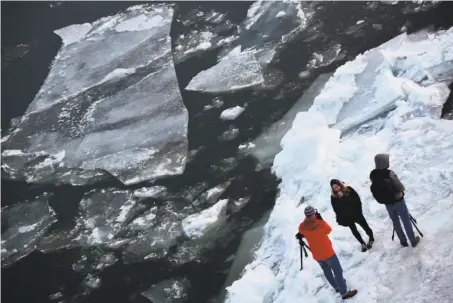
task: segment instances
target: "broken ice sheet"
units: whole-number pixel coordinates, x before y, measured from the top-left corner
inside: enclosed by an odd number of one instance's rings
[[[239,53],[233,52],[222,59],[218,64],[206,70],[202,71],[193,78],[187,86],[185,90],[213,93],[231,92],[242,89],[258,86],[264,82],[263,72],[253,52],[243,52]]]
[[[220,118],[223,120],[235,120],[238,116],[242,114],[245,109],[245,108],[240,106],[236,106],[223,110],[220,116]]]
[[[189,216],[182,221],[182,225],[185,233],[189,238],[195,239],[203,237],[207,232],[222,222],[222,218],[223,220],[225,215],[225,210],[229,199],[222,199],[212,206],[198,213]]]
[[[81,230],[81,233],[75,240],[83,245],[97,245],[106,244],[113,241],[114,238],[120,231],[133,217],[140,209],[136,202],[133,200],[130,191],[111,189],[96,189],[86,194],[80,203],[79,210],[79,216],[76,220],[77,224],[76,228]]]
[[[24,257],[36,249],[36,245],[53,223],[57,221],[55,213],[48,203],[51,196],[50,194],[44,194],[31,201],[23,202],[2,208],[1,212],[2,228],[1,256],[2,262],[2,266],[7,266]]]
[[[108,178],[109,174],[105,171],[101,169],[97,169],[88,171],[81,169],[71,169],[64,167],[61,162],[65,155],[65,151],[61,151],[53,155],[48,155],[42,152],[25,153],[19,150],[5,150],[2,154],[2,167],[4,171],[3,178],[14,180],[26,180],[27,182],[42,183],[52,183],[56,185],[66,184],[68,183],[77,186],[95,183]]]
[[[194,210],[186,206],[186,201],[173,201],[169,200],[164,204],[157,207],[153,207],[134,219],[128,226],[128,233],[130,240],[125,247],[123,254],[123,259],[125,263],[139,262],[148,259],[159,259],[165,257],[169,252],[170,248],[176,244],[178,239],[182,236],[183,232],[181,224],[181,220]]]
[[[63,46],[52,65],[49,75],[16,129],[4,143],[3,149],[15,149],[30,155],[44,154],[49,157],[61,156],[55,164],[60,169],[74,169],[73,174],[81,173],[76,169],[88,170],[105,169],[126,184],[182,173],[185,166],[187,150],[187,132],[188,114],[183,104],[173,64],[169,34],[173,10],[164,4],[128,8],[126,12],[94,22],[90,31],[72,43]],[[12,160],[3,161],[12,172],[35,168],[28,162]],[[43,174],[36,174],[33,181],[55,175],[51,170]],[[18,178],[22,178],[23,174],[18,173]]]
[[[186,278],[178,279],[165,280],[153,285],[146,291],[141,294],[152,302],[167,303],[181,303],[188,299],[187,292],[190,285],[188,280]]]
[[[233,140],[238,137],[240,132],[238,128],[237,128],[232,125],[230,125],[228,129],[222,133],[219,139],[221,140],[219,141],[226,141]]]
[[[198,206],[199,206],[205,203],[210,204],[214,204],[218,199],[225,191],[229,186],[232,183],[229,181],[222,183],[212,188],[211,188],[200,195],[193,203],[193,205]]]
[[[151,187],[145,187],[135,190],[133,194],[134,197],[143,198],[157,198],[162,196],[166,194],[167,190],[166,187],[162,186],[155,186]]]
[[[212,50],[232,42],[239,37],[235,35],[238,27],[229,20],[227,14],[223,14],[212,10],[204,11],[202,7],[196,9],[184,12],[183,30],[186,30],[175,39],[174,59],[176,64],[178,64],[196,55],[199,55],[207,51]],[[228,32],[232,34],[224,38],[221,32]]]

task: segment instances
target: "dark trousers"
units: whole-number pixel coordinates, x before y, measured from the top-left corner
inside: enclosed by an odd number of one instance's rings
[[[362,215],[361,215],[355,222],[350,225],[349,226],[354,236],[361,244],[365,244],[357,228],[356,223],[360,225],[364,230],[370,239],[374,241],[373,233],[362,213]]]
[[[326,278],[331,286],[343,296],[347,294],[348,290],[346,284],[346,282],[343,276],[343,271],[340,263],[338,258],[335,253],[331,258],[321,261],[317,261],[320,265],[323,271]]]
[[[401,244],[407,244],[407,240],[406,236],[403,231],[401,225],[399,217],[403,221],[404,228],[411,243],[414,244],[415,242],[415,236],[410,219],[409,211],[408,210],[404,199],[394,204],[386,204],[386,208],[393,223],[393,226]]]

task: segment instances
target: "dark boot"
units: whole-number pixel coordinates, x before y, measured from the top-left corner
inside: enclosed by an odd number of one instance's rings
[[[348,293],[341,298],[343,299],[348,299],[354,297],[357,293],[359,291],[355,290],[352,290],[348,291]]]
[[[361,244],[362,252],[366,252],[367,250],[367,245],[364,243]]]
[[[368,248],[366,249],[371,249],[374,243],[374,239],[370,239],[366,246]]]
[[[408,243],[406,242],[400,242],[400,244],[404,247],[408,247]]]
[[[415,241],[416,242],[412,243],[412,247],[416,247],[419,243],[420,241],[420,237],[418,236],[415,237]]]

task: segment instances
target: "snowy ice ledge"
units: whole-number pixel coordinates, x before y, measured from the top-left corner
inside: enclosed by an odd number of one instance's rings
[[[337,302],[339,298],[326,284],[318,264],[310,258],[304,262],[304,270],[299,272],[299,247],[294,235],[302,218],[305,205],[298,205],[302,195],[308,204],[316,206],[333,228],[331,237],[342,264],[349,287],[359,288],[358,300],[369,302],[402,302],[423,300],[444,302],[451,301],[451,276],[453,272],[453,252],[451,242],[444,240],[453,236],[453,187],[453,121],[440,120],[440,109],[448,95],[447,84],[438,82],[432,68],[442,62],[451,60],[453,55],[453,28],[433,34],[403,35],[339,68],[319,96],[310,111],[299,113],[281,143],[283,150],[275,157],[273,171],[281,178],[280,193],[265,229],[265,235],[252,263],[247,266],[241,278],[228,288],[227,302],[292,302],[302,299],[308,302]],[[406,187],[406,200],[410,211],[426,236],[415,250],[400,248],[398,241],[391,242],[391,223],[384,207],[375,202],[369,191],[369,173],[374,166],[373,157],[378,152],[388,152],[391,156],[391,166],[398,174]],[[329,197],[329,180],[335,176],[353,186],[361,196],[365,215],[374,231],[378,244],[369,252],[363,255],[349,230],[336,225]],[[395,108],[387,116],[372,120],[367,125],[340,140],[340,130],[328,127],[329,123],[335,123],[345,102],[352,102],[362,94],[372,99],[363,106],[374,106],[376,115],[370,115],[365,108],[357,106],[348,113],[353,117],[363,117],[352,124],[357,124],[376,116],[389,110]],[[335,94],[335,81],[344,81],[340,91]],[[451,64],[445,64],[444,74],[453,72]],[[413,76],[426,73],[426,82]],[[369,89],[378,80],[383,85],[375,85],[372,94]],[[399,287],[394,287],[394,281],[399,281]],[[386,59],[379,58],[379,51]]]
[[[34,181],[47,180],[60,171],[71,169],[75,179],[82,171],[103,169],[114,175],[126,184],[134,183],[163,176],[182,173],[185,166],[187,149],[187,131],[188,115],[182,101],[173,65],[169,32],[174,10],[165,5],[131,7],[123,13],[100,19],[89,26],[73,27],[69,30],[59,30],[65,43],[52,64],[48,77],[17,127],[4,144],[3,149],[21,150],[27,157],[26,161],[2,155],[4,167],[13,172],[12,177],[19,177]],[[31,176],[17,171],[33,171],[37,163],[42,162],[43,155],[59,160],[56,166]]]

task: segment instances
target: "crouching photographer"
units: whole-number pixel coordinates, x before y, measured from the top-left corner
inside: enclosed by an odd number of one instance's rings
[[[328,223],[324,221],[322,217],[315,208],[311,206],[307,206],[304,211],[306,217],[303,222],[299,224],[299,233],[295,235],[301,246],[301,255],[305,244],[303,237],[307,240],[309,248],[311,251],[314,259],[318,262],[322,269],[326,278],[335,291],[340,293],[343,299],[348,299],[353,297],[357,294],[358,290],[348,290],[343,274],[342,268],[338,258],[335,253],[328,235],[332,230]]]

